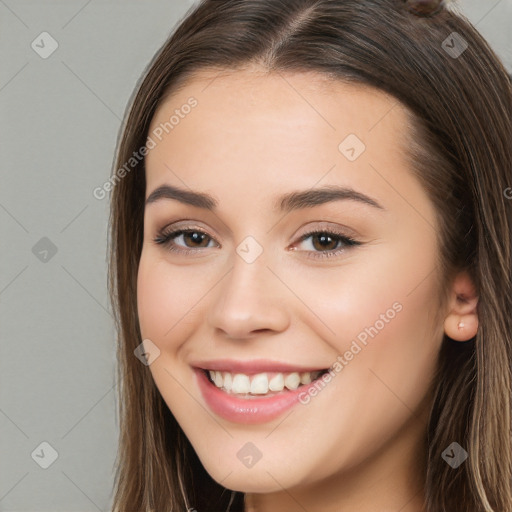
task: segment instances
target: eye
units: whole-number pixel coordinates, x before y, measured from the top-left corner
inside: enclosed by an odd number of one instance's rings
[[[210,240],[214,240],[207,233],[201,230],[193,228],[180,229],[166,232],[165,229],[158,233],[158,235],[154,238],[154,242],[167,248],[171,251],[182,254],[189,254],[195,252],[197,248],[203,248],[207,247]],[[180,240],[185,243],[185,249],[179,248],[184,246],[182,246],[176,243],[176,241],[182,239]],[[192,245],[190,246],[186,245],[189,241]]]
[[[328,258],[337,256],[354,246],[360,245],[362,243],[351,237],[339,232],[327,229],[323,229],[323,230],[311,231],[303,235],[298,242],[302,243],[311,237],[310,247],[314,250],[307,250],[309,258]]]

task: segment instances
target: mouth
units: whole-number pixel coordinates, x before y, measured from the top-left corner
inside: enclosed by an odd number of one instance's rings
[[[324,383],[318,383],[330,368],[320,369],[312,367],[293,366],[287,363],[269,360],[255,360],[248,361],[220,359],[200,362],[191,365],[196,376],[196,381],[205,404],[212,412],[228,421],[239,424],[262,424],[276,419],[299,403],[310,403],[302,401],[304,396],[309,396],[315,388]]]
[[[318,380],[330,370],[327,368],[322,370],[304,371],[277,372],[273,371],[256,373],[249,373],[233,372],[225,370],[212,370],[199,368],[204,374],[210,383],[223,392],[236,398],[247,399],[270,397],[280,394],[298,390],[300,388],[311,384]]]

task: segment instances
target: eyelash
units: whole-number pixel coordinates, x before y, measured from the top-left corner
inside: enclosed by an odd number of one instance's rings
[[[308,257],[315,259],[329,258],[337,256],[346,251],[348,248],[362,244],[355,239],[338,232],[328,229],[310,231],[301,236],[298,243],[301,243],[312,235],[328,235],[340,243],[340,241],[347,247],[340,249],[335,249],[327,251],[305,251],[309,253],[316,252],[316,256],[308,255]],[[194,233],[198,233],[207,237],[213,240],[208,234],[200,229],[190,228],[181,228],[167,233],[166,234],[165,229],[159,232],[157,236],[153,239],[156,244],[166,246],[169,251],[184,255],[188,255],[197,251],[199,249],[184,248],[186,249],[177,249],[175,243],[171,240],[183,234]]]

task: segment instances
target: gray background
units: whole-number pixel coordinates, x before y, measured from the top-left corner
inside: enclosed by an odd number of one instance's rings
[[[109,178],[118,129],[127,101],[142,70],[193,2],[188,0],[115,0],[48,1],[0,0],[0,153],[1,170],[0,207],[1,247],[0,284],[0,444],[0,511],[105,511],[110,509],[118,423],[116,407],[114,332],[106,285],[106,254],[108,199],[96,200],[91,192]],[[512,73],[512,6],[512,0],[461,0],[460,8],[486,37]],[[45,30],[59,43],[56,51],[44,60],[30,45]],[[40,443],[47,442],[59,455],[46,470],[39,465],[51,462],[51,449]]]

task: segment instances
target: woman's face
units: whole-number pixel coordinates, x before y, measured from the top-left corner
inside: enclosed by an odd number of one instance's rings
[[[314,74],[262,74],[250,70],[227,74],[203,73],[163,103],[152,120],[149,136],[154,140],[146,159],[146,198],[143,247],[138,274],[138,311],[144,346],[154,360],[148,367],[158,388],[210,475],[227,488],[249,492],[267,493],[318,487],[340,476],[339,484],[356,486],[357,476],[364,471],[366,488],[414,471],[421,463],[422,446],[430,397],[429,390],[444,329],[433,320],[438,312],[436,220],[432,204],[407,165],[403,149],[408,132],[405,110],[394,99],[375,89],[327,81]],[[331,372],[308,384],[312,371],[332,368]],[[212,199],[200,203],[194,194],[208,194]],[[211,370],[219,388],[199,368]],[[169,233],[186,229],[161,243]],[[331,194],[315,192],[331,186]]]

